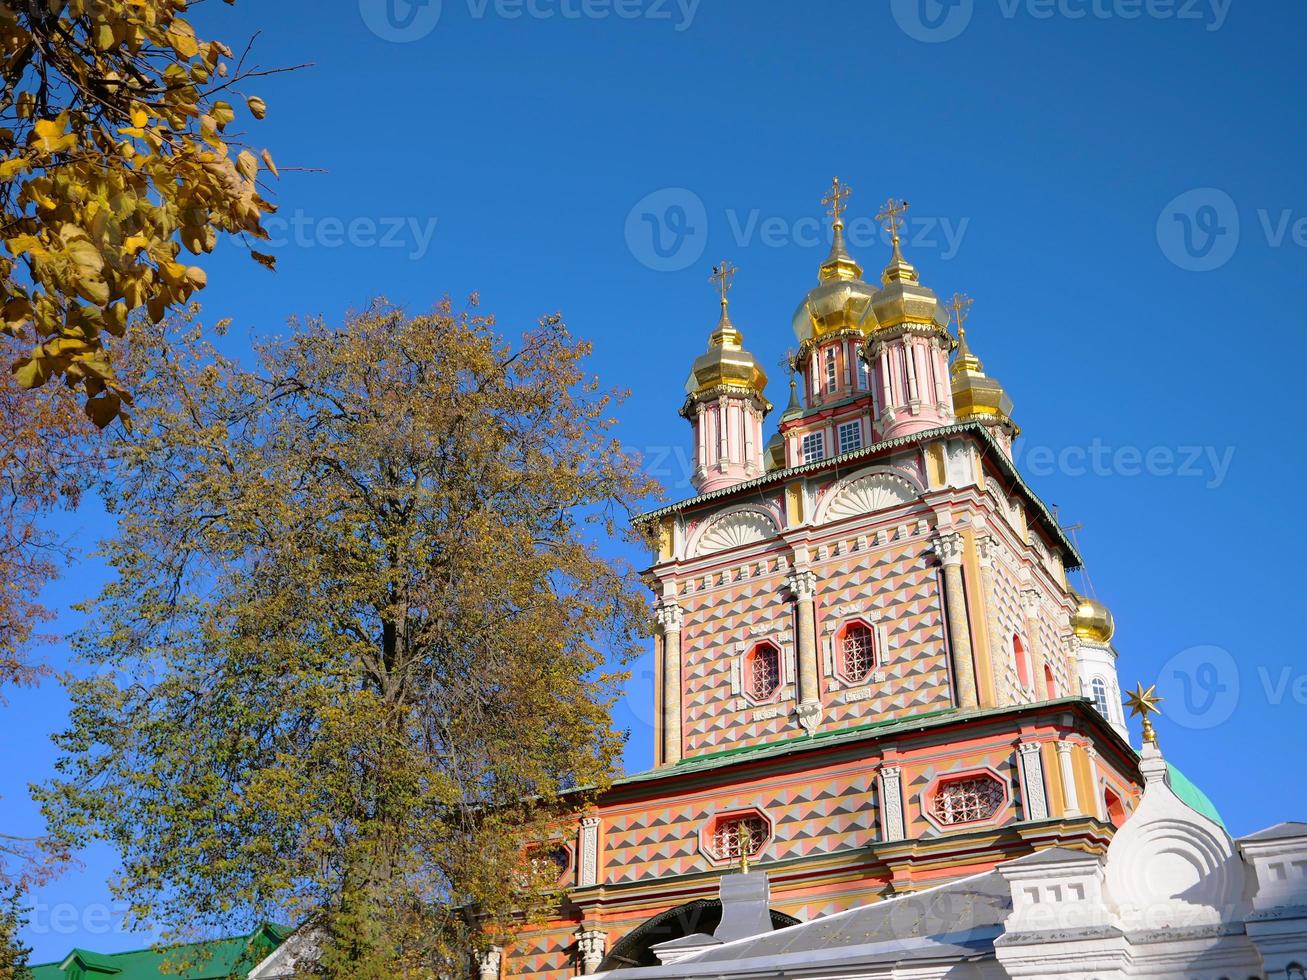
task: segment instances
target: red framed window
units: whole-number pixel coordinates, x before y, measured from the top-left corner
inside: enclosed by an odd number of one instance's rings
[[[759,701],[767,700],[774,696],[781,686],[781,665],[779,649],[771,644],[760,644],[751,651],[746,664],[746,690],[750,698]]]
[[[858,682],[865,680],[872,672],[876,664],[874,631],[863,622],[854,622],[847,625],[842,631],[840,639],[840,671],[847,680]]]
[[[717,860],[735,862],[746,854],[750,856],[759,854],[766,845],[770,837],[771,829],[766,819],[758,813],[719,818],[713,833],[711,845],[713,853]]]

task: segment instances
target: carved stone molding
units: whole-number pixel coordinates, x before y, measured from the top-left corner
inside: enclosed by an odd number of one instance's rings
[[[692,548],[690,557],[696,557],[760,542],[770,539],[780,531],[774,518],[764,510],[752,507],[725,512],[713,518],[704,526]]]
[[[1021,769],[1024,785],[1023,797],[1025,802],[1026,818],[1032,821],[1046,820],[1049,816],[1047,795],[1045,786],[1041,745],[1035,742],[1020,743]]]
[[[503,949],[497,946],[493,946],[484,952],[477,954],[475,958],[479,980],[498,980],[500,971]]]
[[[662,633],[679,632],[683,627],[683,608],[673,600],[663,600],[656,605],[655,612],[656,621]]]
[[[591,816],[582,818],[579,837],[579,863],[578,886],[583,888],[598,885],[598,850],[600,818]]]
[[[948,566],[960,566],[963,560],[964,550],[964,540],[961,534],[957,532],[947,532],[940,535],[937,541],[937,552],[943,565]]]
[[[816,594],[816,575],[814,571],[794,569],[790,574],[787,580],[787,585],[798,601],[809,601],[814,599]]]
[[[583,974],[587,975],[595,973],[599,970],[607,950],[607,933],[600,930],[583,929],[576,932],[578,956]]]
[[[879,771],[881,794],[882,828],[883,837],[886,842],[902,841],[906,837],[903,810],[901,779],[901,768],[896,766],[883,766]]]

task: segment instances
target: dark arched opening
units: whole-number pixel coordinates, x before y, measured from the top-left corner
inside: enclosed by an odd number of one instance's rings
[[[655,946],[693,934],[712,934],[720,924],[722,909],[720,900],[706,899],[685,904],[653,917],[626,935],[614,945],[600,966],[600,972],[623,968],[658,966],[658,960],[652,950]],[[797,924],[799,920],[771,909],[772,927],[778,929]]]

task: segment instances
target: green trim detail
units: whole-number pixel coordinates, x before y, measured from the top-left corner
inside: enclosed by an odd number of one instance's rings
[[[107,954],[74,948],[60,962],[31,966],[29,980],[180,980],[243,980],[253,968],[284,942],[291,932],[288,928],[266,923],[246,935],[205,942],[182,944]]]

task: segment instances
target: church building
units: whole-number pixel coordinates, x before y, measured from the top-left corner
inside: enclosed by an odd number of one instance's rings
[[[891,200],[880,214],[893,242],[882,272],[869,280],[844,241],[848,189],[837,180],[829,197],[834,245],[795,312],[791,394],[771,437],[765,373],[730,312],[731,266],[715,269],[721,311],[690,371],[681,413],[692,431],[695,495],[641,517],[658,542],[648,576],[656,594],[656,760],[652,769],[620,779],[551,847],[567,897],[553,920],[478,958],[479,980],[554,980],[601,973],[613,980],[795,976],[832,977],[1307,978],[1307,827],[1290,823],[1236,844],[1207,799],[1164,760],[1148,721],[1142,755],[1129,742],[1109,610],[1070,586],[1081,555],[1012,461],[1018,427],[1010,398],[973,351],[965,296],[942,302],[905,255],[899,233],[906,203]],[[1156,700],[1141,687],[1131,698],[1146,719]]]

